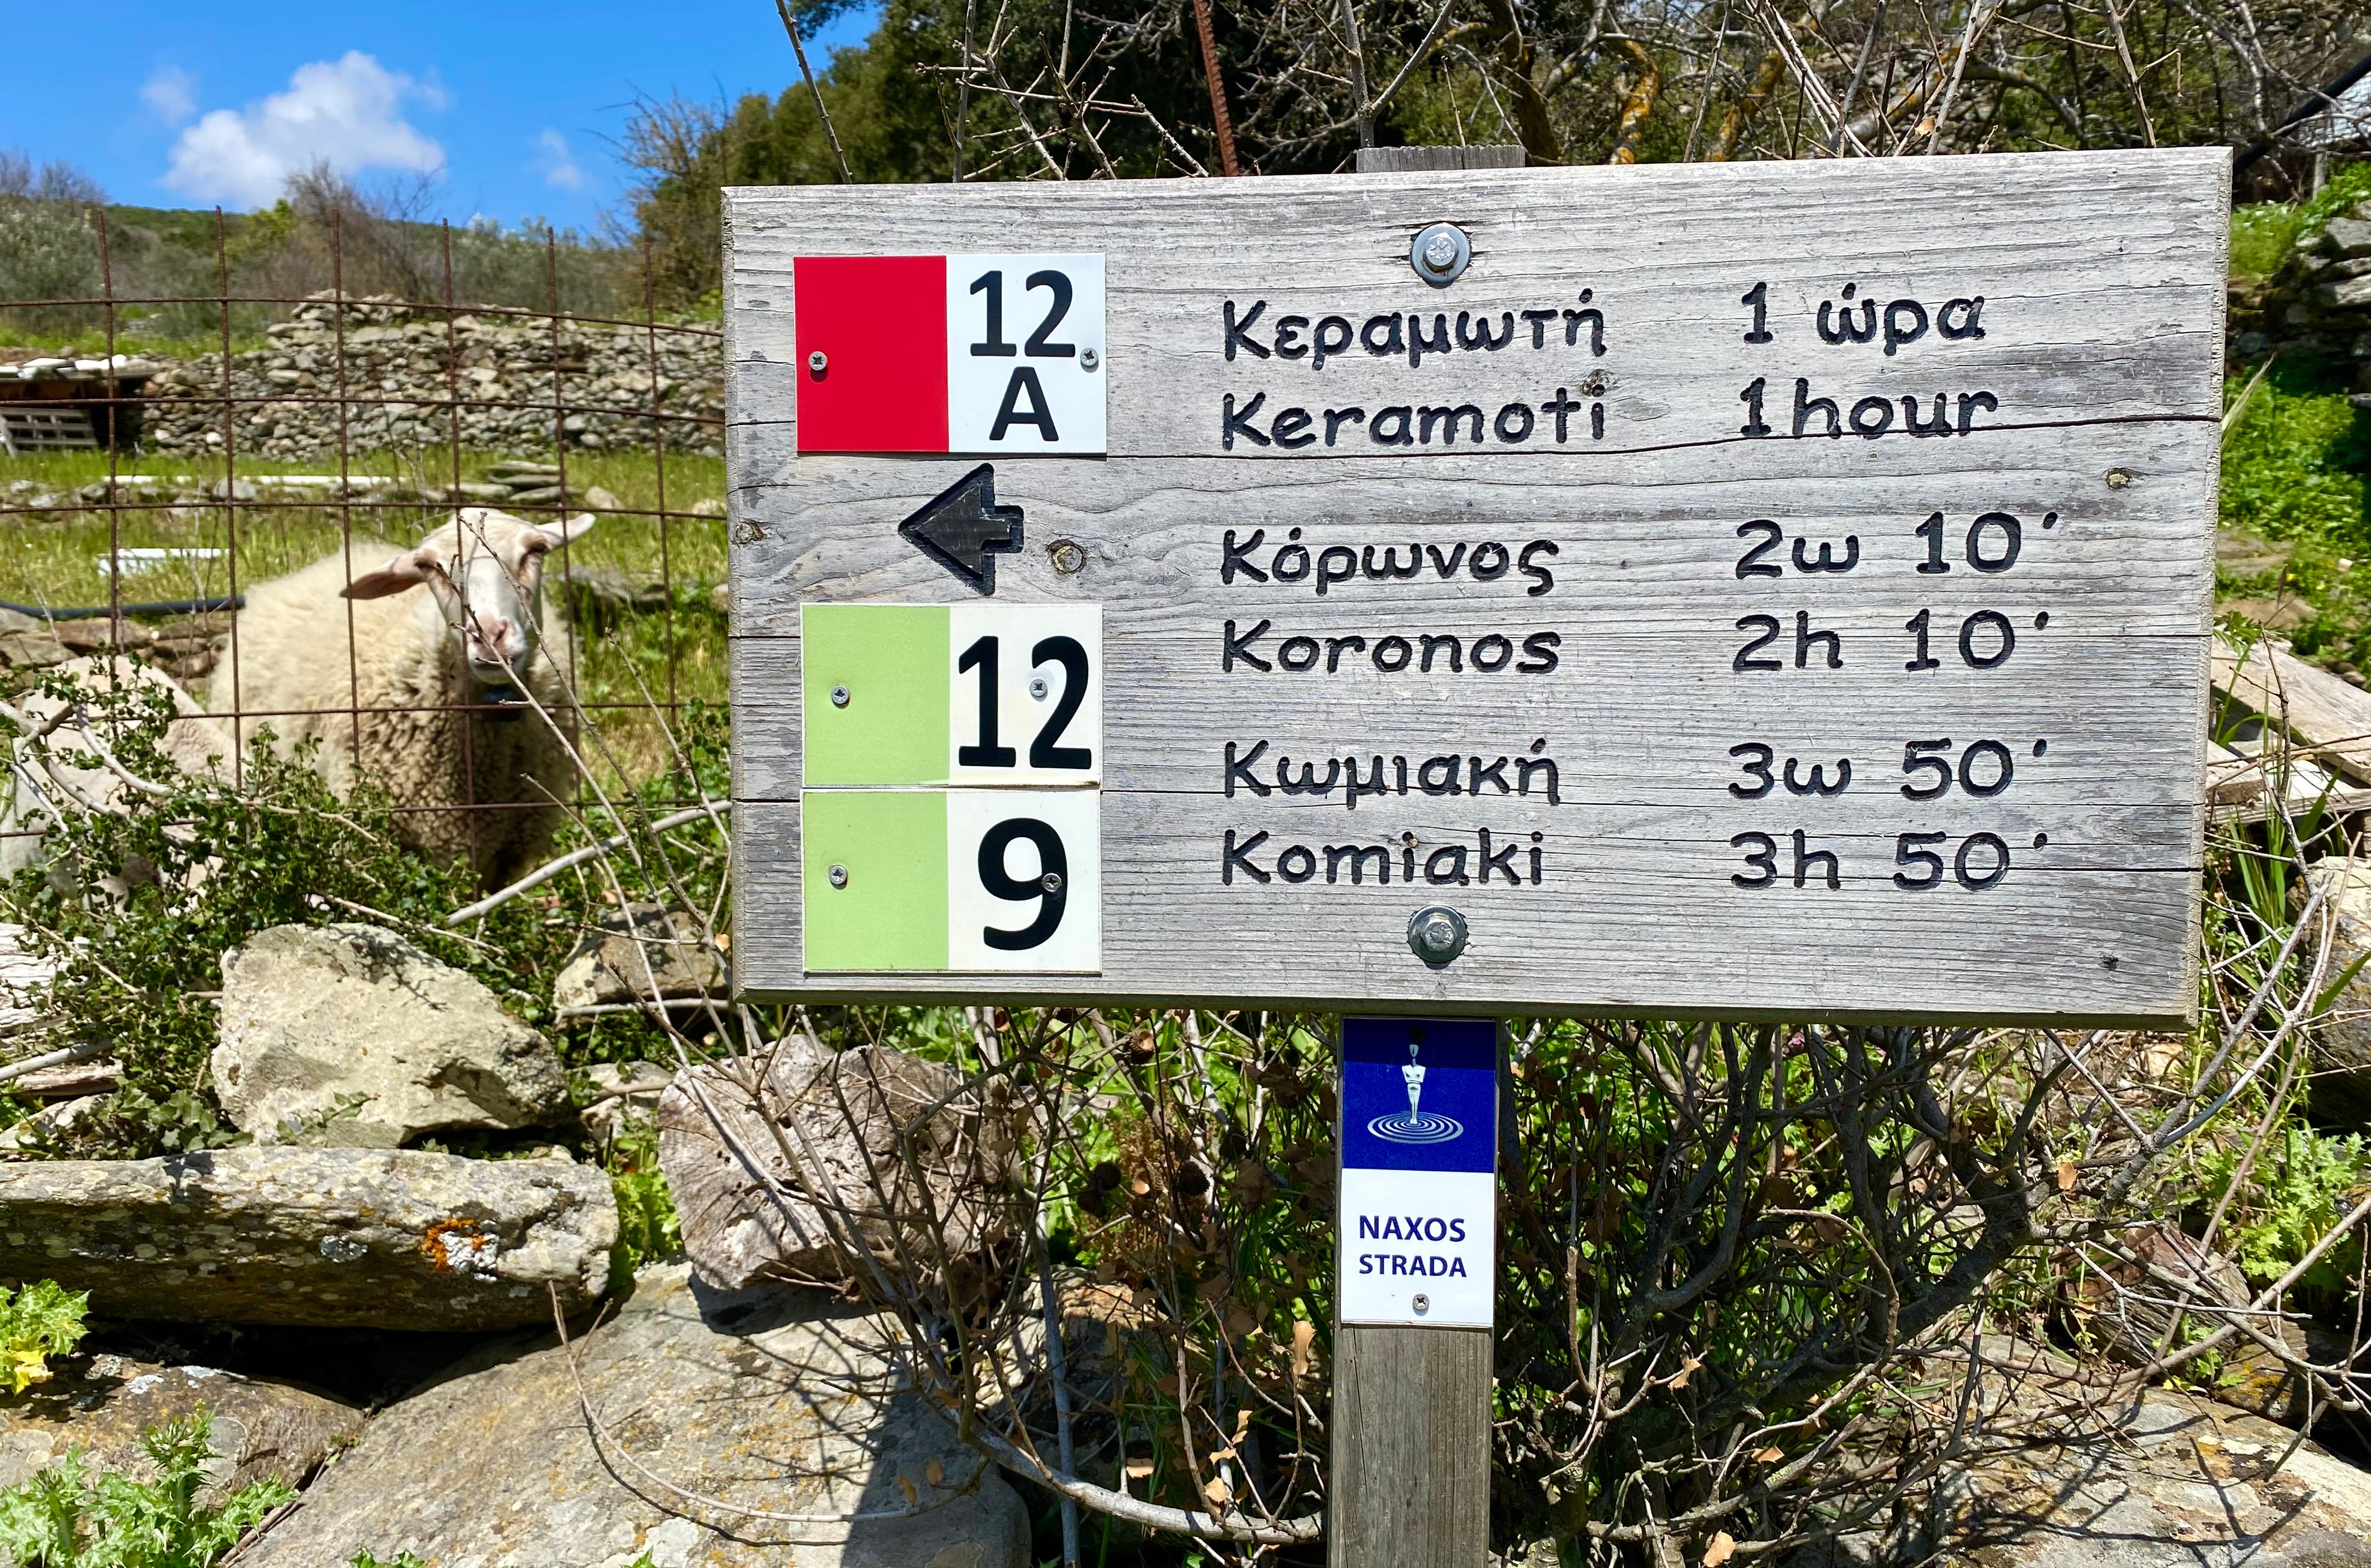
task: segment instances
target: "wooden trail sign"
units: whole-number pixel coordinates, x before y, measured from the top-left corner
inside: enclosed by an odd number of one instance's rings
[[[754,996],[1186,1001],[1341,1008],[2174,1023],[2193,1014],[2227,200],[2224,152],[2176,151],[1163,182],[734,190],[728,199],[737,976]]]

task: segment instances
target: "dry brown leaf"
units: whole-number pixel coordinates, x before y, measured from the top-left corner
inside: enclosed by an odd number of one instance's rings
[[[945,1469],[943,1462],[934,1458],[927,1463],[924,1469],[925,1479],[933,1488],[943,1486],[945,1479]]]
[[[1229,1445],[1213,1450],[1206,1457],[1212,1463],[1222,1462],[1235,1458],[1238,1452],[1234,1446]]]
[[[1148,1459],[1134,1459],[1128,1461],[1125,1467],[1126,1473],[1130,1479],[1140,1480],[1147,1479],[1152,1475],[1154,1469],[1153,1463]]]
[[[1139,1176],[1129,1182],[1129,1191],[1134,1195],[1139,1197],[1148,1195],[1151,1191],[1150,1185]]]
[[[1755,1452],[1751,1458],[1756,1462],[1767,1464],[1779,1462],[1785,1458],[1784,1451],[1776,1446],[1768,1446]]]
[[[1671,1378],[1669,1386],[1673,1391],[1683,1390],[1694,1371],[1703,1365],[1702,1357],[1689,1356],[1685,1360],[1680,1371]]]
[[[1718,1568],[1734,1553],[1737,1542],[1727,1530],[1716,1534],[1708,1543],[1701,1560],[1701,1568]]]
[[[1232,1485],[1222,1478],[1213,1477],[1203,1488],[1205,1498],[1213,1504],[1222,1506],[1231,1501],[1232,1494]]]
[[[2073,1192],[2080,1177],[2078,1167],[2073,1160],[2060,1162],[2056,1171],[2056,1180],[2059,1191],[2063,1193]]]
[[[901,1473],[896,1477],[896,1482],[905,1494],[909,1506],[918,1505],[919,1501],[919,1490],[911,1479]]]
[[[1296,1319],[1291,1331],[1290,1356],[1291,1374],[1296,1382],[1307,1376],[1312,1365],[1313,1342],[1316,1330],[1313,1323],[1306,1319]]]

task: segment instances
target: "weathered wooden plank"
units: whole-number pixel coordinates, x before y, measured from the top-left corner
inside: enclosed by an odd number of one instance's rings
[[[2219,636],[2212,648],[2213,687],[2251,712],[2266,715],[2293,733],[2314,758],[2331,763],[2357,781],[2371,782],[2371,696],[2331,673],[2298,658],[2273,639],[2261,640],[2244,651]]]
[[[1521,145],[1493,145],[1457,146],[1394,146],[1360,147],[1357,156],[1357,172],[1363,174],[1387,174],[1494,168],[1519,168],[1526,166],[1526,152]]]
[[[1328,1545],[1330,1568],[1370,1568],[1382,1564],[1424,1565],[1428,1568],[1486,1568],[1493,1336],[1488,1330],[1343,1325],[1336,1331]]]
[[[1517,1011],[2179,1020],[2189,1015],[2207,778],[2204,757],[2226,180],[2219,154],[2182,151],[1766,168],[1536,170],[1066,188],[734,192],[729,208],[738,979],[756,994],[1173,1000]],[[966,456],[821,456],[796,452],[793,257],[822,254],[1008,252],[1030,247],[1104,257],[1107,457],[994,459],[997,501],[1022,511],[1021,549],[998,558],[995,602],[1102,605],[1101,973],[1082,975],[807,974],[801,957],[801,602],[954,603],[970,590],[899,538],[896,527],[979,460]],[[1516,885],[1424,880],[1419,868],[1486,832],[1525,862]],[[1439,900],[1473,923],[1473,947],[1440,971],[1408,951],[1407,917]],[[1410,271],[1410,237],[1447,218],[1472,237],[1474,265],[1444,290]],[[1921,889],[1930,833],[1977,858]],[[1352,758],[1390,783],[1355,800],[1324,775]],[[1977,764],[1937,790],[1906,746]],[[1879,323],[1867,343],[1821,328],[1823,306]],[[1279,876],[1275,855],[1303,843],[1310,877]],[[1823,764],[1823,784],[1785,783],[1787,761]],[[1437,316],[1450,348],[1405,353]]]

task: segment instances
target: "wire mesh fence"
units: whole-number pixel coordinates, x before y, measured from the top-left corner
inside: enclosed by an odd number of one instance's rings
[[[288,291],[236,266],[230,223],[214,215],[210,289],[118,277],[119,223],[90,208],[96,293],[0,300],[0,649],[15,685],[75,657],[123,655],[178,681],[233,740],[225,761],[235,776],[257,731],[328,733],[355,774],[376,771],[367,738],[392,720],[423,723],[463,754],[459,799],[395,797],[398,820],[422,842],[454,837],[423,817],[458,812],[467,841],[490,812],[549,809],[549,781],[492,779],[477,758],[521,719],[520,693],[463,656],[480,625],[455,622],[454,668],[474,678],[389,683],[370,679],[376,619],[366,598],[346,598],[341,635],[318,639],[302,702],[256,668],[259,620],[291,576],[317,567],[348,587],[456,525],[481,535],[487,515],[512,517],[539,531],[512,575],[543,598],[540,656],[565,694],[564,726],[592,731],[573,788],[663,789],[687,716],[724,700],[722,343],[716,325],[662,313],[647,252],[603,251],[604,287],[584,287],[585,248],[541,236],[542,300],[521,305],[524,241],[506,237],[505,304],[470,297],[483,233],[408,225],[409,265],[393,273],[399,290],[357,296],[350,279],[388,280],[383,256],[357,264],[349,224],[334,207],[318,229],[328,287]],[[345,713],[328,731],[314,722],[328,706]]]

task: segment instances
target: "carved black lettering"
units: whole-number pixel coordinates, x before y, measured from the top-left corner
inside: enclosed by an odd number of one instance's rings
[[[1764,281],[1757,283],[1741,297],[1740,303],[1751,307],[1754,324],[1743,336],[1742,341],[1752,345],[1773,342],[1773,335],[1767,329],[1767,283]]]
[[[1808,781],[1798,781],[1797,775],[1798,759],[1789,757],[1785,766],[1784,782],[1788,793],[1799,796],[1815,794],[1825,797],[1842,793],[1849,784],[1852,772],[1850,760],[1838,760],[1836,780],[1832,786],[1826,782],[1823,764],[1816,762],[1810,764]]]
[[[1248,559],[1250,552],[1259,548],[1265,540],[1265,528],[1257,529],[1238,548],[1236,531],[1231,528],[1223,534],[1221,577],[1222,584],[1232,584],[1239,571],[1255,581],[1264,583],[1269,580],[1267,575]]]
[[[1319,644],[1313,637],[1299,635],[1285,639],[1278,646],[1276,655],[1277,664],[1286,670],[1299,672],[1313,668],[1320,655]]]
[[[1429,757],[1417,770],[1417,785],[1426,796],[1454,796],[1462,793],[1461,784],[1462,758],[1456,755]]]
[[[1521,886],[1521,878],[1511,863],[1522,845],[1518,842],[1509,842],[1495,853],[1491,850],[1491,831],[1486,827],[1478,830],[1479,845],[1477,881],[1486,885],[1494,870],[1503,873],[1509,886]]]
[[[1811,648],[1823,645],[1826,656],[1826,668],[1842,668],[1840,634],[1833,631],[1812,632],[1810,627],[1808,611],[1798,610],[1796,619],[1795,668],[1808,668]]]
[[[1324,411],[1325,430],[1324,442],[1329,447],[1336,445],[1338,429],[1343,423],[1364,423],[1366,412],[1359,406],[1340,409],[1328,409]]]
[[[1222,449],[1232,450],[1238,434],[1263,447],[1270,445],[1270,437],[1250,423],[1265,403],[1265,392],[1259,392],[1238,412],[1233,393],[1225,394],[1222,403]]]
[[[1955,298],[1947,302],[1937,313],[1937,329],[1942,337],[1951,340],[1982,339],[1985,334],[1980,324],[1981,310],[1984,302],[1983,296],[1971,298]],[[1960,314],[1960,319],[1956,323],[1951,319],[1955,310]]]
[[[1761,536],[1762,542],[1750,548],[1736,564],[1735,575],[1741,579],[1762,576],[1782,577],[1785,570],[1779,563],[1763,561],[1763,557],[1780,548],[1784,541],[1783,530],[1775,521],[1768,519],[1754,519],[1737,526],[1736,536],[1741,539]]]
[[[1362,795],[1383,796],[1390,792],[1384,779],[1383,760],[1379,754],[1372,758],[1371,778],[1363,782],[1359,777],[1358,761],[1355,757],[1344,758],[1347,766],[1346,795],[1346,807],[1355,810],[1357,799]]]
[[[1313,421],[1306,409],[1295,406],[1283,410],[1275,418],[1270,426],[1270,435],[1278,446],[1288,448],[1304,447],[1314,443],[1318,437],[1307,433]]]
[[[1469,853],[1465,846],[1456,845],[1434,850],[1426,858],[1424,869],[1426,882],[1435,885],[1466,885],[1469,881],[1467,868]]]
[[[1755,656],[1759,650],[1768,645],[1779,636],[1782,626],[1775,616],[1757,614],[1741,618],[1735,623],[1735,630],[1760,633],[1733,655],[1732,670],[1736,672],[1775,671],[1784,668],[1776,656]]]
[[[1248,858],[1250,853],[1259,847],[1270,835],[1265,830],[1260,831],[1238,844],[1236,832],[1231,829],[1225,831],[1222,862],[1222,884],[1232,885],[1236,869],[1242,869],[1257,882],[1264,884],[1271,881],[1271,875]]]
[[[1798,377],[1795,384],[1792,434],[1798,437],[1804,435],[1810,417],[1815,413],[1825,419],[1827,426],[1824,435],[1840,438],[1843,433],[1837,405],[1833,400],[1825,398],[1813,399],[1809,396],[1809,383],[1807,378]]]
[[[1504,575],[1510,566],[1512,558],[1505,546],[1495,541],[1486,541],[1474,548],[1469,565],[1469,574],[1475,581],[1489,582]]]
[[[1338,671],[1340,655],[1346,648],[1355,651],[1363,650],[1366,646],[1366,640],[1362,635],[1351,634],[1344,636],[1330,636],[1325,639],[1326,648],[1326,668],[1329,674]]]
[[[1412,428],[1415,409],[1406,405],[1394,405],[1379,411],[1368,426],[1371,441],[1382,445],[1407,446],[1416,444]],[[1393,427],[1387,434],[1385,427],[1387,424]]]
[[[1376,546],[1364,546],[1361,558],[1362,571],[1371,579],[1398,578],[1413,579],[1422,567],[1422,550],[1412,542],[1405,569],[1398,564],[1395,546],[1383,546],[1380,568],[1377,562]]]
[[[1307,578],[1312,569],[1312,555],[1306,546],[1298,542],[1290,542],[1279,548],[1272,561],[1270,568],[1278,582],[1295,583]],[[1301,530],[1296,528],[1292,531],[1292,540],[1297,540]]]
[[[1313,371],[1321,370],[1325,361],[1345,352],[1354,343],[1354,331],[1347,319],[1339,316],[1327,316],[1317,321],[1313,336]]]
[[[1505,770],[1512,759],[1502,755],[1486,768],[1480,756],[1469,756],[1467,794],[1478,796],[1485,782],[1494,784],[1500,795],[1511,794],[1511,788],[1505,776]]]
[[[1823,301],[1817,316],[1817,329],[1822,339],[1828,343],[1867,343],[1874,340],[1878,332],[1877,307],[1874,301],[1861,301],[1863,321],[1856,326],[1853,319],[1852,300],[1857,285],[1849,284],[1845,286],[1841,309],[1834,301]],[[1832,326],[1831,310],[1836,313]]]
[[[1464,543],[1459,542],[1452,547],[1451,552],[1444,558],[1438,545],[1428,545],[1425,547],[1438,576],[1444,579],[1453,576],[1462,563],[1467,548]]]
[[[1444,646],[1448,654],[1449,667],[1452,672],[1463,672],[1463,642],[1457,635],[1420,633],[1421,653],[1420,672],[1428,672],[1432,669],[1436,653]]]
[[[1750,786],[1734,781],[1726,786],[1729,793],[1740,799],[1758,799],[1769,795],[1775,785],[1773,771],[1775,750],[1765,743],[1749,742],[1732,746],[1727,754],[1740,760],[1740,770],[1749,778],[1758,782]]]
[[[1502,312],[1502,326],[1494,340],[1486,316],[1474,323],[1470,332],[1468,312],[1460,311],[1455,328],[1459,349],[1469,351],[1481,350],[1494,352],[1503,349],[1511,342],[1514,330],[1514,317],[1511,311]]]
[[[1414,647],[1407,638],[1394,634],[1386,636],[1377,641],[1371,649],[1371,659],[1376,668],[1387,673],[1394,673],[1405,668],[1413,657]]]
[[[1316,591],[1321,596],[1326,595],[1330,584],[1351,581],[1356,575],[1359,553],[1352,547],[1337,545],[1324,548],[1318,556]]]
[[[1239,346],[1261,360],[1269,357],[1269,349],[1247,334],[1267,306],[1264,300],[1255,302],[1248,313],[1238,319],[1234,301],[1227,300],[1223,306],[1225,331],[1225,359],[1233,362]]]
[[[1500,440],[1511,444],[1519,444],[1528,440],[1535,425],[1535,420],[1531,405],[1525,402],[1516,401],[1504,404],[1493,423],[1493,431]]]
[[[1764,401],[1766,385],[1766,377],[1758,377],[1739,393],[1739,399],[1748,404],[1748,416],[1745,424],[1741,427],[1741,434],[1750,437],[1769,436],[1773,432],[1764,418]]]
[[[1545,347],[1545,328],[1558,319],[1559,311],[1554,308],[1544,309],[1526,309],[1521,313],[1523,319],[1531,325],[1532,345],[1535,349]]]
[[[1490,633],[1475,641],[1468,652],[1475,669],[1486,672],[1495,672],[1507,667],[1513,656],[1513,643],[1503,634]]]
[[[1419,368],[1424,353],[1428,352],[1442,355],[1451,353],[1452,347],[1449,322],[1445,313],[1436,313],[1432,336],[1427,337],[1420,315],[1410,312],[1407,317],[1408,336],[1407,354],[1411,368]]]
[[[1234,621],[1231,619],[1224,623],[1222,656],[1222,672],[1232,670],[1238,660],[1261,672],[1269,672],[1273,668],[1253,651],[1253,645],[1269,631],[1271,621],[1264,619],[1249,631],[1238,636]]]
[[[1894,356],[1899,346],[1916,341],[1925,335],[1928,326],[1928,315],[1923,305],[1914,299],[1898,299],[1887,304],[1884,313],[1884,355]]]
[[[1842,573],[1853,570],[1858,562],[1857,536],[1846,536],[1844,556],[1839,560],[1832,556],[1830,544],[1822,540],[1818,546],[1816,556],[1807,556],[1807,540],[1798,538],[1793,543],[1792,557],[1798,571],[1805,573]]]
[[[1528,796],[1532,791],[1532,780],[1534,772],[1544,773],[1543,791],[1550,805],[1560,804],[1559,771],[1553,758],[1520,757],[1515,760],[1518,796]]]
[[[1553,575],[1547,568],[1534,563],[1534,557],[1540,555],[1553,556],[1560,553],[1559,546],[1549,540],[1534,540],[1525,545],[1517,559],[1517,569],[1521,573],[1535,579],[1535,585],[1526,589],[1526,597],[1541,597],[1551,591],[1556,584]]]
[[[1903,424],[1906,433],[1914,437],[1948,436],[1951,433],[1948,412],[1948,394],[1938,392],[1934,395],[1934,412],[1931,422],[1922,422],[1919,416],[1920,399],[1906,394],[1903,396]]]
[[[1277,357],[1290,360],[1301,358],[1311,354],[1309,345],[1300,342],[1300,335],[1310,324],[1308,318],[1298,316],[1287,316],[1279,319],[1276,324],[1273,346]]]
[[[1327,845],[1324,849],[1326,864],[1326,880],[1330,883],[1337,882],[1339,866],[1346,858],[1349,862],[1350,880],[1354,886],[1360,884],[1366,857],[1372,854],[1377,864],[1379,883],[1388,884],[1390,880],[1390,854],[1387,847],[1377,845]]]
[[[1959,394],[1957,404],[1957,429],[1960,435],[1969,434],[1974,412],[1979,407],[1987,412],[1997,412],[2000,405],[1993,393],[1981,391]]]
[[[1286,795],[1304,795],[1329,796],[1336,786],[1340,772],[1340,761],[1330,759],[1326,761],[1327,772],[1321,782],[1314,772],[1315,763],[1302,762],[1297,782],[1290,775],[1290,758],[1280,755],[1276,769],[1277,784]]]
[[[1745,864],[1758,874],[1752,877],[1734,872],[1729,878],[1736,887],[1746,889],[1769,888],[1777,878],[1776,842],[1769,834],[1758,832],[1734,834],[1729,842],[1731,848],[1746,848]]]
[[[1868,439],[1877,439],[1891,427],[1893,421],[1893,404],[1889,397],[1870,396],[1855,402],[1848,421],[1855,433]]]
[[[1558,667],[1559,656],[1555,650],[1560,646],[1561,635],[1554,632],[1537,632],[1526,635],[1523,640],[1524,661],[1516,666],[1519,673],[1550,674]]]
[[[1590,327],[1591,356],[1602,356],[1607,352],[1604,334],[1604,319],[1601,310],[1595,308],[1567,309],[1563,311],[1567,346],[1577,345],[1580,326],[1585,323]],[[1582,305],[1587,306],[1593,294],[1593,290],[1583,290],[1579,297]]]
[[[1840,888],[1839,860],[1835,853],[1827,851],[1807,851],[1807,835],[1803,830],[1798,829],[1792,832],[1794,856],[1793,866],[1793,885],[1799,889],[1806,885],[1807,876],[1817,870],[1824,872],[1826,885],[1831,890]]]
[[[1308,881],[1315,872],[1317,862],[1315,854],[1305,845],[1291,845],[1280,852],[1275,862],[1276,874],[1289,882],[1297,884]]]
[[[1394,355],[1404,351],[1400,316],[1394,313],[1371,317],[1360,330],[1359,342],[1371,355],[1380,356]],[[1378,341],[1378,329],[1382,329],[1381,341]]]
[[[1555,421],[1555,432],[1556,442],[1567,442],[1568,431],[1568,416],[1572,412],[1584,406],[1584,402],[1569,398],[1567,389],[1559,387],[1555,399],[1539,404],[1542,412],[1552,415]]]
[[[1224,793],[1230,799],[1234,796],[1238,783],[1248,788],[1255,796],[1265,796],[1271,793],[1271,788],[1250,771],[1266,750],[1269,742],[1261,739],[1251,750],[1238,758],[1236,744],[1231,741],[1226,744],[1225,753],[1226,769]]]
[[[1478,445],[1484,438],[1484,412],[1478,405],[1469,403],[1453,406],[1427,406],[1418,408],[1419,439],[1422,444],[1431,444],[1435,425],[1445,422],[1444,444],[1453,446],[1457,437],[1459,422],[1470,416],[1472,438]]]

